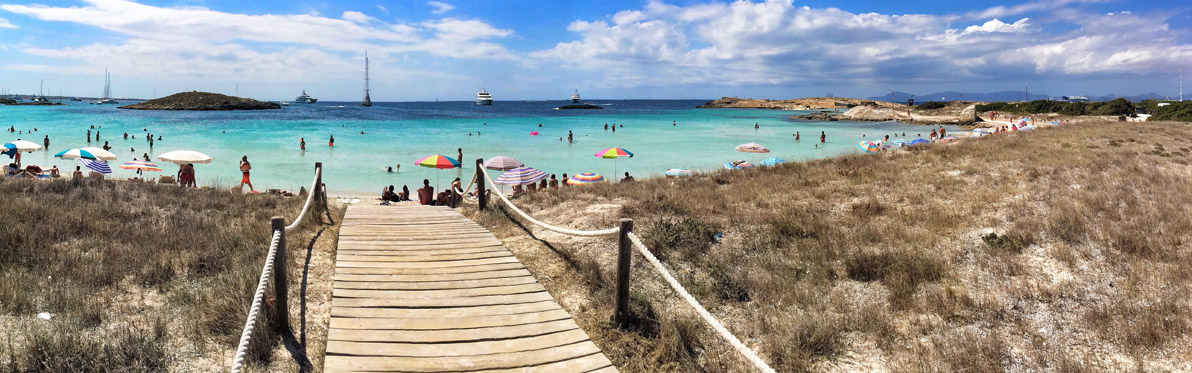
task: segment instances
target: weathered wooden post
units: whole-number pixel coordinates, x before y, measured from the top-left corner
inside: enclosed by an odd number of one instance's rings
[[[316,177],[315,186],[316,189],[319,189],[322,184],[322,162],[315,162]],[[316,195],[316,199],[318,203],[323,203],[323,207],[326,208],[325,200],[320,196]],[[320,192],[321,194],[321,190],[312,190],[311,193]]]
[[[629,314],[629,281],[632,252],[631,242],[628,235],[632,231],[633,225],[633,220],[626,218],[620,221],[619,242],[616,296],[614,320],[618,325],[624,325],[627,323]]]
[[[281,231],[273,264],[275,297],[276,301],[276,316],[277,324],[283,332],[290,330],[288,307],[288,285],[286,250],[285,229],[286,225],[284,217],[272,217],[272,231]]]
[[[487,182],[482,158],[477,158],[476,161],[477,166],[476,171],[476,183],[479,210],[485,210],[487,206],[487,196],[485,188]]]

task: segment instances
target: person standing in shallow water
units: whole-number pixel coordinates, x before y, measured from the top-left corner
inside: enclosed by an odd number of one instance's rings
[[[48,137],[48,135],[46,135],[43,142],[44,146],[44,148],[48,150],[50,145],[50,141]]]
[[[459,165],[455,167],[463,169],[462,168],[463,160],[462,152],[462,148],[457,148],[457,156],[458,156],[457,160],[459,163]]]
[[[300,150],[305,150],[306,144],[304,140],[304,138],[300,138]]]
[[[334,137],[332,134],[330,137],[329,143],[329,147],[333,147],[334,145]]]
[[[821,132],[821,143],[827,142],[826,141],[826,132],[822,131]]]

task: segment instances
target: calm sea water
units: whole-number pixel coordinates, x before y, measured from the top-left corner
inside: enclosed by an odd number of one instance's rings
[[[23,155],[24,164],[57,165],[68,173],[77,162],[53,158],[53,154],[69,148],[89,146],[85,132],[94,125],[101,139],[90,146],[101,146],[107,140],[121,160],[110,162],[115,166],[147,152],[156,163],[158,153],[189,148],[213,156],[213,163],[195,166],[199,185],[229,186],[239,183],[238,159],[246,154],[253,165],[252,179],[257,190],[280,188],[296,191],[299,186],[309,186],[314,162],[324,162],[327,188],[338,194],[372,195],[388,184],[418,186],[424,178],[444,186],[457,176],[468,182],[477,158],[507,155],[551,174],[594,172],[613,178],[614,161],[594,157],[595,152],[614,146],[632,151],[636,157],[618,159],[615,164],[618,175],[628,172],[637,177],[659,176],[667,168],[720,169],[724,163],[738,159],[759,161],[767,157],[780,157],[792,162],[860,152],[856,145],[866,133],[868,139],[905,132],[910,139],[930,131],[930,127],[888,123],[826,122],[792,121],[788,117],[802,112],[743,109],[695,109],[703,100],[596,100],[605,110],[552,110],[566,101],[497,102],[492,106],[477,106],[469,102],[425,102],[379,103],[369,109],[357,106],[355,102],[320,102],[316,104],[293,104],[280,110],[232,112],[178,112],[117,110],[114,106],[90,105],[83,101],[56,107],[0,106],[0,123],[6,131],[11,125],[23,134],[0,132],[0,142],[22,139],[40,143],[47,134],[52,142],[47,151]],[[437,170],[413,166],[415,160],[434,153],[456,158],[457,148],[463,148],[464,169]],[[772,149],[770,154],[736,153],[735,146],[753,141]],[[144,135],[148,132],[164,137],[150,149]],[[178,166],[158,161],[165,171],[157,174],[173,175]],[[115,177],[133,176],[128,170],[115,170]],[[399,172],[389,173],[384,168],[401,164]],[[820,130],[827,133],[827,143],[819,144]],[[299,138],[306,138],[307,150],[299,150]],[[615,132],[603,129],[605,123],[618,126]],[[566,142],[568,130],[574,133],[574,142]],[[336,146],[328,147],[328,140],[333,134]],[[802,141],[795,141],[794,132],[800,132]]]

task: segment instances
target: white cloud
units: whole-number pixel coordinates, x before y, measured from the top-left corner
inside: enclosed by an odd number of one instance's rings
[[[375,4],[376,8],[384,13],[388,14],[389,12],[387,8],[380,4]]]
[[[441,14],[449,12],[455,8],[455,6],[445,3],[437,1],[428,1],[426,4],[434,8],[432,11],[433,14]]]
[[[0,18],[0,28],[17,29],[18,27],[10,22],[3,18]]]
[[[377,19],[369,16],[361,12],[351,11],[345,11],[342,16],[342,19],[352,22],[360,24],[367,24],[373,21],[378,21]]]

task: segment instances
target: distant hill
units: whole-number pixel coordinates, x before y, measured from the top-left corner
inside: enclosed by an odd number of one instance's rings
[[[228,110],[247,110],[280,109],[280,104],[272,102],[259,101],[254,99],[244,98],[214,93],[194,91],[190,92],[183,92],[160,98],[136,104],[118,107],[122,109],[143,110],[190,110],[205,111]]]
[[[1007,91],[984,93],[947,91],[925,94],[913,94],[917,104],[932,101],[947,101],[954,100],[988,102],[995,102],[1004,101],[1009,102],[1024,101],[1023,91]],[[1120,97],[1135,102],[1150,99],[1162,100],[1166,98],[1153,92],[1139,95],[1127,96],[1120,96],[1113,94],[1102,96],[1087,96],[1092,101],[1109,101]],[[905,103],[907,99],[911,97],[912,93],[895,91],[891,100],[891,94],[886,94],[879,96],[868,97],[869,100]],[[1030,93],[1030,100],[1039,100],[1051,98],[1058,98],[1069,95],[1053,95],[1037,93]]]

